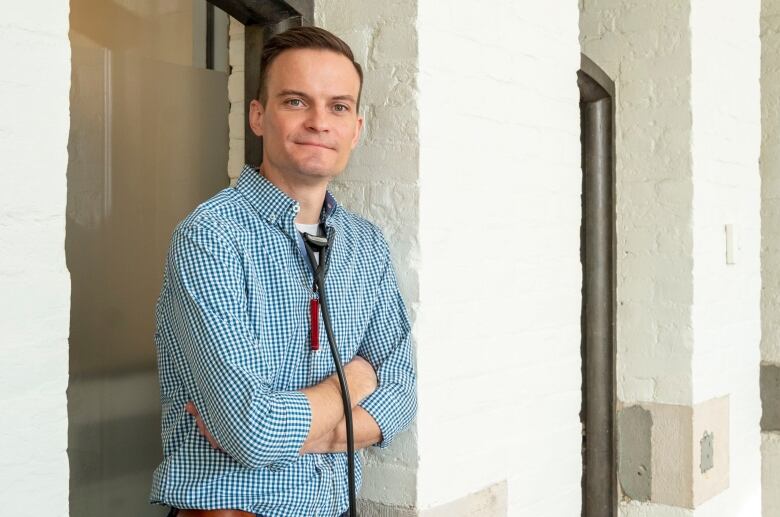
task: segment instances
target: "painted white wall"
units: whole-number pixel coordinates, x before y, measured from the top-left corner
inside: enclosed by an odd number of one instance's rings
[[[769,363],[780,364],[780,2],[773,0],[763,0],[761,10],[761,96],[762,118],[761,174],[762,266],[762,326],[761,359]],[[762,479],[763,517],[780,517],[780,446],[780,433],[762,433]]]
[[[691,175],[690,40],[688,3],[662,0],[644,2],[605,0],[582,1],[580,23],[582,51],[606,72],[616,83],[616,137],[617,273],[617,398],[627,404],[642,401],[690,405],[692,401],[691,359],[693,340],[691,325],[693,236],[691,207],[693,188]]]
[[[693,402],[692,356],[693,248],[692,208],[693,188],[690,141],[692,121],[690,101],[691,54],[690,50],[689,3],[663,0],[636,2],[629,0],[580,0],[580,39],[582,51],[615,81],[616,211],[617,322],[616,379],[617,398],[626,405],[644,402],[689,405]],[[621,499],[619,506],[620,517],[691,517],[691,510]]]
[[[759,74],[758,1],[749,2],[736,9],[726,2],[700,2],[590,0],[581,2],[581,38],[583,51],[616,80],[617,122],[618,346],[618,397],[623,403],[648,402],[688,405],[730,394],[730,434],[731,488],[694,511],[621,501],[620,515],[759,515],[760,485],[758,481],[760,400],[758,392],[759,292],[760,188],[757,163],[759,136],[758,78]],[[739,245],[736,265],[725,264],[725,224],[734,224]]]
[[[762,243],[762,273],[763,277],[762,308],[762,340],[761,344],[762,360],[780,364],[780,3],[776,0],[763,0],[761,16],[761,98],[762,118],[761,183],[762,192],[761,209],[763,238]]]
[[[368,69],[364,106],[369,128],[349,170],[335,188],[342,201],[385,226],[415,326],[420,376],[420,414],[416,428],[383,454],[370,455],[363,496],[389,504],[434,507],[508,478],[510,515],[576,516],[580,499],[579,418],[579,125],[574,71],[578,68],[577,8],[567,3],[504,2],[491,6],[490,23],[477,24],[470,6],[433,3],[371,4],[345,0],[319,0],[315,19],[351,43]],[[695,512],[699,515],[755,515],[756,418],[758,183],[754,160],[757,151],[757,57],[755,0],[735,10],[725,2],[694,2],[690,15],[684,2],[637,2],[587,1],[581,22],[583,49],[618,82],[619,322],[619,392],[622,400],[689,403],[732,392],[732,488]],[[0,31],[0,58],[12,75],[0,76],[0,250],[0,414],[14,416],[15,425],[0,428],[0,495],[5,513],[27,515],[32,501],[38,514],[67,515],[67,342],[70,294],[64,247],[70,61],[67,1],[46,0],[6,9]],[[723,223],[735,223],[740,246],[737,265],[724,266]],[[778,360],[775,340],[764,339],[764,359]],[[776,462],[764,461],[764,482],[776,480]],[[730,95],[714,97],[710,87],[725,80]],[[649,515],[646,508],[627,505],[622,515]],[[764,450],[779,450],[771,436],[764,436]],[[667,507],[651,515],[689,515]],[[778,504],[765,498],[765,510]]]
[[[420,302],[416,331],[419,376],[418,451],[418,508],[425,511],[507,479],[509,515],[571,516],[580,514],[581,442],[580,308],[581,268],[579,259],[580,199],[581,184],[577,71],[579,67],[578,10],[575,2],[504,1],[486,3],[420,1],[418,7],[420,148]]]
[[[692,0],[690,17],[692,66],[691,82],[692,130],[694,269],[693,331],[694,339],[692,368],[694,401],[698,403],[726,394],[730,399],[730,487],[695,510],[695,516],[756,517],[761,513],[761,443],[760,430],[761,406],[758,378],[761,333],[760,314],[761,275],[760,270],[761,192],[758,160],[761,140],[760,77],[759,0],[741,1],[737,10],[729,0]],[[732,224],[738,244],[735,264],[726,264],[725,224]]]
[[[314,21],[350,42],[367,71],[363,105],[368,127],[350,167],[334,187],[342,202],[385,226],[413,320],[418,359],[420,408],[416,428],[383,454],[369,454],[363,497],[386,504],[431,509],[505,479],[509,480],[509,515],[576,515],[580,505],[579,234],[580,215],[579,126],[575,75],[578,66],[577,11],[563,2],[540,7],[529,2],[505,2],[491,7],[491,24],[476,24],[469,6],[428,2],[381,5],[350,0],[319,0]],[[756,174],[757,89],[756,7],[753,2],[737,15],[723,13],[725,3],[583,0],[579,22],[581,48],[615,80],[617,92],[618,324],[618,395],[621,401],[691,405],[729,392],[732,397],[732,489],[695,512],[707,516],[722,504],[729,509],[717,515],[751,515],[756,500],[757,322],[758,184]],[[692,516],[693,511],[651,504],[621,503],[621,516]],[[726,266],[723,224],[735,224],[739,246],[736,265]],[[737,71],[724,83],[740,93],[723,104],[712,85],[722,85],[722,58]],[[719,38],[725,22],[734,23],[728,38]]]
[[[44,0],[40,2],[18,2],[10,9],[4,7],[0,29],[0,60],[4,69],[0,76],[0,216],[0,416],[0,498],[3,514],[20,516],[38,514],[61,516],[68,514],[67,404],[70,283],[64,253],[66,193],[67,147],[69,127],[70,47],[68,39],[68,1]]]

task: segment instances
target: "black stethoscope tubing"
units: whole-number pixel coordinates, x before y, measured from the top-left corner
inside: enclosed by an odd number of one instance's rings
[[[352,416],[352,407],[345,375],[334,335],[324,287],[327,270],[327,260],[330,249],[329,243],[326,238],[314,236],[304,232],[303,239],[305,248],[314,273],[314,279],[319,295],[319,303],[329,345],[333,358],[341,390],[346,427],[349,493],[349,517],[356,517],[356,495],[354,438]],[[320,251],[319,261],[315,260],[313,246],[318,247]]]

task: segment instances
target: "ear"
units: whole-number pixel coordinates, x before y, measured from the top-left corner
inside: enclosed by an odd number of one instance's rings
[[[250,128],[256,136],[261,137],[263,136],[263,126],[264,108],[260,101],[255,99],[250,102],[249,116],[248,114]]]
[[[351,143],[351,149],[354,149],[359,141],[364,121],[364,119],[362,116],[358,116],[356,122],[355,133]]]

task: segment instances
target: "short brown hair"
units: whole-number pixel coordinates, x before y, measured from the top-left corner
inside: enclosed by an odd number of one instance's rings
[[[319,49],[331,51],[347,57],[352,63],[359,76],[360,84],[357,101],[357,109],[359,109],[363,80],[363,72],[360,64],[355,61],[353,53],[348,44],[332,33],[324,29],[310,26],[291,28],[270,38],[264,45],[262,53],[260,67],[259,86],[257,96],[258,100],[265,106],[268,100],[267,81],[267,73],[270,66],[279,54],[286,50],[297,49]]]

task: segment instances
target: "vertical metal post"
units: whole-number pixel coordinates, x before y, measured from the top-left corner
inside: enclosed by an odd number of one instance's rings
[[[206,68],[210,70],[214,70],[215,62],[215,6],[208,2],[206,5]]]
[[[588,75],[580,71],[583,191],[582,204],[583,212],[582,235],[583,293],[582,331],[583,373],[583,406],[582,415],[584,427],[583,452],[583,517],[610,517],[615,515],[617,499],[616,488],[614,420],[615,409],[614,290],[614,243],[613,106],[610,94]]]

